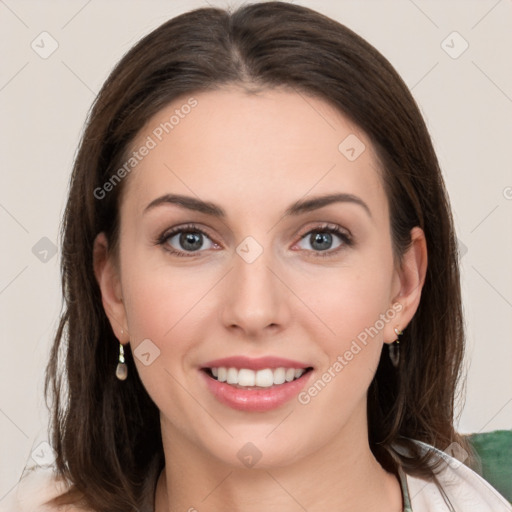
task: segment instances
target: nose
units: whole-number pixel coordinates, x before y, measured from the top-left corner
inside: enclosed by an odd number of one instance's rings
[[[236,252],[233,256],[233,267],[224,283],[225,288],[224,299],[222,305],[222,321],[226,328],[232,331],[239,331],[244,338],[256,339],[272,332],[276,333],[284,329],[289,322],[290,316],[288,291],[282,279],[278,278],[279,272],[277,263],[270,257],[270,251],[265,251],[255,260],[251,262],[247,261]]]

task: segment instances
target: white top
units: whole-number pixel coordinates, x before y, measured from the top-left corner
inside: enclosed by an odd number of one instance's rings
[[[512,512],[512,505],[503,497],[486,481],[476,473],[455,458],[422,442],[415,442],[427,449],[434,450],[444,462],[440,468],[440,472],[436,474],[439,486],[434,481],[406,475],[408,490],[413,512]]]
[[[512,512],[512,505],[507,501],[481,477],[456,459],[441,451],[435,449],[444,462],[437,476],[439,487],[434,481],[406,475],[407,493],[410,500],[412,512]],[[29,471],[18,483],[0,502],[0,512],[56,512],[55,508],[43,506],[44,502],[61,493],[66,487],[65,483],[56,481],[53,467],[47,467]],[[427,448],[433,449],[428,445],[417,442]],[[76,509],[66,509],[75,512],[82,512]]]

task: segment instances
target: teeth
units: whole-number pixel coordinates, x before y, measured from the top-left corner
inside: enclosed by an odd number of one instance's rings
[[[285,368],[278,368],[274,370],[273,380],[275,385],[283,384],[285,381]]]
[[[221,367],[219,368],[218,369],[218,377],[217,377],[220,382],[225,382],[227,378],[227,370],[225,367]]]
[[[238,384],[242,386],[254,386],[255,384],[256,378],[256,374],[254,371],[247,369],[241,369],[237,372],[234,368],[229,370],[235,370],[236,373],[238,373],[238,376],[236,384]]]
[[[227,373],[227,377],[226,382],[229,384],[238,384],[238,370],[235,368],[228,368]]]
[[[279,385],[296,379],[303,375],[306,369],[284,368],[282,367],[274,369],[269,368],[256,371],[244,368],[240,369],[234,368],[219,367],[217,368],[211,368],[212,375],[220,382],[227,382],[228,384],[246,387],[270,387],[274,385]]]
[[[257,386],[262,387],[271,387],[274,383],[274,372],[270,369],[263,369],[252,373],[255,373],[255,381]]]
[[[287,368],[289,369],[286,369],[285,378],[287,382],[294,380],[295,376],[295,369],[291,368]]]

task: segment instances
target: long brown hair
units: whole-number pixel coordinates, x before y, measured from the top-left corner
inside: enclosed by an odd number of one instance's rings
[[[58,501],[72,502],[82,495],[82,503],[96,511],[121,512],[138,509],[148,491],[143,485],[150,465],[164,463],[158,410],[139,379],[129,347],[125,350],[130,378],[122,383],[114,375],[119,345],[103,310],[100,292],[93,273],[92,244],[97,234],[105,231],[111,247],[116,247],[120,196],[125,179],[100,199],[97,192],[123,164],[134,137],[153,115],[176,98],[235,84],[247,90],[282,87],[327,101],[367,133],[378,155],[388,201],[394,253],[398,261],[411,242],[410,230],[417,225],[424,230],[429,254],[428,268],[419,308],[401,339],[402,354],[398,370],[391,366],[385,350],[368,393],[369,440],[371,448],[382,465],[389,468],[388,449],[398,441],[413,450],[410,458],[401,457],[407,472],[425,475],[433,471],[432,459],[421,456],[409,439],[418,439],[443,450],[455,441],[465,446],[454,430],[454,406],[463,353],[463,327],[456,239],[446,191],[428,131],[413,97],[393,67],[375,48],[343,25],[308,8],[277,1],[244,5],[233,12],[215,8],[201,8],[173,18],[146,36],[123,57],[107,79],[90,113],[74,166],[62,229],[62,282],[65,305],[47,369],[45,394],[52,401],[51,435],[58,473],[72,482],[71,490]]]

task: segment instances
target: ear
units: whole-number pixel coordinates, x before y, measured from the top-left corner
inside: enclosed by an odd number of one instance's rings
[[[107,239],[103,231],[95,239],[93,247],[93,264],[95,276],[101,291],[103,307],[111,325],[113,331],[121,343],[126,344],[129,340],[129,336],[126,319],[126,313],[123,301],[122,291],[118,266],[114,260],[113,255],[109,253],[109,248]]]
[[[390,324],[390,332],[386,333],[386,343],[391,343],[397,339],[397,335],[393,332],[395,327],[401,331],[405,329],[412,319],[417,310],[420,302],[422,289],[424,285],[428,262],[427,249],[425,235],[422,229],[418,227],[414,227],[411,231],[411,245],[404,254],[399,268],[397,268],[394,281],[394,289],[393,308],[397,313],[396,317]]]

